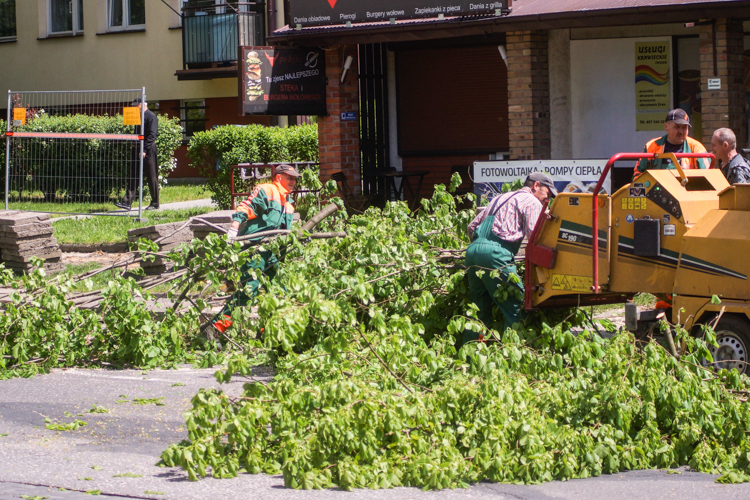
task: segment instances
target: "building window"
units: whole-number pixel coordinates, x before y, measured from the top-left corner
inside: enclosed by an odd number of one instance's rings
[[[188,140],[192,137],[194,133],[206,130],[206,109],[205,100],[183,100],[180,107],[181,113],[181,122],[183,126],[183,139]]]
[[[0,40],[16,38],[15,0],[0,0]]]
[[[132,29],[140,29],[145,28],[145,0],[108,0],[108,24],[109,30],[114,31]]]
[[[71,34],[75,35],[83,31],[84,27],[83,22],[83,15],[82,0],[48,0],[48,34]]]

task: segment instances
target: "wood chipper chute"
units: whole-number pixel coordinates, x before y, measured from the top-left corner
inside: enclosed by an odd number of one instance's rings
[[[626,302],[638,292],[648,292],[660,299],[661,308],[627,320],[638,329],[666,313],[668,319],[689,329],[722,315],[716,330],[719,347],[713,356],[726,367],[734,367],[746,372],[750,342],[750,260],[746,257],[750,252],[750,184],[730,186],[719,169],[682,169],[678,160],[685,158],[710,158],[712,167],[716,159],[709,153],[660,154],[621,153],[609,160],[593,193],[561,193],[553,202],[547,215],[543,212],[527,245],[525,261],[526,309]],[[673,170],[648,170],[610,195],[600,191],[605,178],[616,161],[666,158],[677,167]],[[714,294],[722,300],[719,305],[712,302]]]

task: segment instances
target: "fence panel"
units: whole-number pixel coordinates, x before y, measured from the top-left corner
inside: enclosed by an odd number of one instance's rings
[[[138,99],[145,103],[145,88],[132,90],[34,92],[9,91],[5,170],[5,208],[54,213],[113,215],[117,216],[132,215],[127,211],[115,208],[112,203],[122,199],[128,189],[138,192],[138,218],[142,216],[143,194],[143,135],[137,135],[134,126],[143,123],[145,106],[140,109],[133,102]]]

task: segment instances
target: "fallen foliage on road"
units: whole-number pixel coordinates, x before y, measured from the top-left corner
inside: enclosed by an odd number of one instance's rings
[[[0,320],[2,377],[29,376],[57,366],[169,366],[201,355],[203,364],[227,363],[215,376],[224,383],[241,376],[247,381],[239,398],[214,389],[199,391],[187,419],[188,439],[163,451],[162,465],[182,467],[193,481],[210,474],[223,479],[242,473],[282,473],[289,488],[388,488],[402,485],[433,489],[463,487],[481,480],[530,483],[588,477],[625,470],[688,465],[696,471],[719,473],[721,483],[750,480],[748,378],[704,367],[714,335],[709,327],[699,339],[676,327],[674,340],[683,347],[677,358],[654,341],[638,342],[624,330],[607,340],[592,330],[572,330],[587,319],[580,309],[533,315],[524,329],[500,332],[477,321],[475,308],[469,302],[462,260],[467,243],[466,228],[474,215],[472,194],[460,202],[471,206],[461,211],[447,188],[439,186],[416,215],[400,202],[353,217],[325,220],[319,230],[347,236],[312,239],[307,232],[276,235],[248,251],[217,236],[191,243],[190,249],[169,253],[179,272],[168,295],[172,305],[157,314],[149,307],[150,293],[131,277],[116,276],[101,293],[96,308],[86,309],[70,299],[71,278],[47,279],[40,270],[22,278],[0,273],[0,285],[16,289]],[[207,339],[196,327],[212,319],[205,313],[221,282],[240,288],[241,266],[261,248],[286,257],[273,282],[262,277],[263,291],[255,300],[257,315],[242,307],[233,312],[234,325],[223,337]],[[456,350],[456,342],[466,328],[482,332],[488,343],[473,343]],[[272,363],[277,375],[269,382],[252,377],[257,365]],[[144,256],[156,249],[143,246]]]
[[[423,201],[423,210],[412,218],[405,204],[398,203],[351,218],[346,225],[348,239],[315,241],[304,247],[292,240],[282,270],[258,298],[257,328],[264,328],[262,342],[277,372],[271,383],[253,379],[253,356],[234,356],[216,376],[223,383],[240,376],[247,380],[243,395],[234,398],[216,389],[200,391],[187,418],[188,439],[165,450],[161,464],[182,467],[193,481],[209,474],[222,479],[244,473],[282,473],[288,488],[387,488],[404,485],[432,489],[464,487],[482,480],[530,483],[588,477],[625,470],[687,465],[698,471],[720,473],[722,482],[746,481],[750,460],[748,382],[736,372],[716,371],[702,367],[714,338],[710,328],[700,340],[677,328],[677,342],[686,346],[678,360],[656,342],[639,343],[626,331],[607,340],[591,330],[575,335],[570,328],[584,320],[581,310],[533,317],[524,330],[486,331],[469,304],[463,270],[456,259],[467,245],[466,228],[474,212],[457,210],[454,197],[439,185],[432,200]],[[481,330],[492,342],[455,347],[465,328]]]

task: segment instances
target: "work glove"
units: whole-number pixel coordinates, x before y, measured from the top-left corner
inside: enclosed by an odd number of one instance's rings
[[[238,229],[232,228],[230,228],[227,232],[227,239],[230,243],[234,241],[238,234]]]

